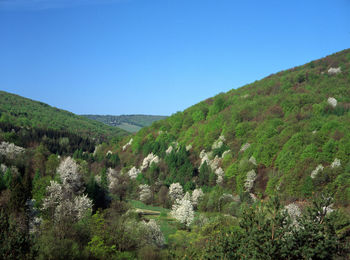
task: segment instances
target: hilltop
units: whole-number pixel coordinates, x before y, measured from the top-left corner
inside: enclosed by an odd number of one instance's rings
[[[91,137],[101,139],[105,139],[124,136],[128,134],[126,131],[115,127],[108,126],[102,123],[79,116],[67,111],[50,106],[47,104],[2,91],[0,91],[0,122],[5,123],[10,123],[15,126],[22,127],[31,127],[64,131],[66,131],[86,137]]]
[[[81,115],[87,118],[101,122],[105,124],[123,129],[129,132],[134,133],[138,131],[142,128],[146,126],[150,126],[153,122],[168,118],[166,117],[168,116],[148,115],[122,115],[118,116],[108,115]]]
[[[160,161],[154,169],[145,171],[142,166],[138,178],[145,183],[162,183],[168,185],[178,181],[188,192],[199,186],[208,191],[218,185],[236,194],[248,193],[253,197],[259,196],[266,197],[277,194],[288,200],[302,200],[309,197],[314,192],[327,190],[333,194],[338,205],[348,206],[350,201],[350,48],[321,59],[271,75],[263,79],[205,100],[183,111],[139,131],[132,139],[126,138],[120,148],[120,157],[126,167],[125,171],[135,166],[137,170],[147,160],[157,157],[156,162]]]

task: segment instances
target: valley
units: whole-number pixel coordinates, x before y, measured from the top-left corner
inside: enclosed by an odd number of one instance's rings
[[[348,259],[350,246],[350,48],[306,64],[276,73],[247,85],[214,96],[168,117],[138,115],[117,117],[111,116],[81,116],[6,92],[0,91],[0,258],[5,259],[248,259]],[[129,124],[130,128],[119,129],[124,124]]]

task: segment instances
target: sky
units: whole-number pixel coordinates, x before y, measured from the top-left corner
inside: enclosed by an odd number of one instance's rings
[[[140,114],[171,115],[219,93],[248,84],[276,72],[303,64],[350,47],[350,0],[295,0],[291,1],[249,0],[242,1],[230,0],[0,0],[0,89],[49,104],[79,114]]]

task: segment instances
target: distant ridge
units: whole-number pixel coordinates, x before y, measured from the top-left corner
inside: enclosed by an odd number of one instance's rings
[[[82,136],[95,138],[104,140],[110,138],[124,136],[128,134],[126,131],[115,127],[111,127],[106,125],[75,114],[49,105],[38,101],[36,101],[3,91],[0,91],[0,122],[7,122],[20,127],[32,127],[66,131],[78,134]]]
[[[137,115],[122,115],[118,116],[110,115],[81,115],[83,116],[90,119],[98,121],[110,126],[118,127],[132,133],[138,132],[141,128],[148,126],[149,126],[154,122],[168,118],[166,117],[168,116],[150,115],[145,115],[139,114]]]

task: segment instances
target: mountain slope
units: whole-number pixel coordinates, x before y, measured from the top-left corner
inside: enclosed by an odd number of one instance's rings
[[[127,135],[127,132],[118,128],[108,126],[99,122],[76,115],[70,112],[53,107],[46,104],[2,91],[0,91],[0,122],[9,122],[17,126],[43,128],[58,130],[63,130],[79,134],[86,137],[90,137],[106,139],[106,138],[123,136]]]
[[[263,79],[208,99],[138,132],[134,137],[129,148],[120,150],[121,157],[127,167],[139,166],[148,153],[155,153],[164,163],[159,164],[158,175],[143,171],[142,177],[146,183],[161,182],[168,184],[179,181],[187,189],[192,189],[196,186],[214,187],[217,183],[237,194],[244,192],[266,196],[280,193],[285,199],[304,199],[314,192],[328,190],[334,195],[338,204],[349,205],[350,199],[350,48],[313,62],[271,75]],[[180,147],[177,152],[165,153],[169,146],[176,148],[176,141]],[[176,169],[176,159],[182,162]],[[204,161],[209,165],[214,167],[203,166]],[[130,139],[124,139],[123,146]],[[188,166],[180,168],[184,163]],[[181,159],[177,154],[182,153]]]
[[[118,127],[127,131],[130,132],[134,133],[138,131],[142,128],[146,126],[150,126],[153,122],[161,120],[167,118],[167,116],[144,115],[122,115],[118,116],[108,115],[81,115],[83,116],[93,120],[96,120],[105,124],[112,126]]]

